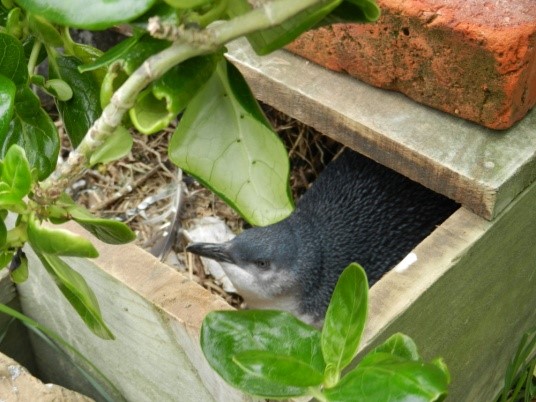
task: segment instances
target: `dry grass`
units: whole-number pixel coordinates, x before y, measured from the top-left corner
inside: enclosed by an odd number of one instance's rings
[[[192,178],[183,174],[167,159],[167,146],[172,129],[150,136],[135,135],[134,145],[131,154],[117,162],[89,170],[70,190],[77,201],[98,215],[127,222],[137,235],[137,244],[156,255],[166,254],[162,257],[168,264],[185,273],[204,287],[226,299],[228,303],[237,307],[241,306],[241,298],[233,294],[227,294],[211,277],[206,275],[197,258],[184,252],[187,241],[181,236],[181,228],[189,229],[194,219],[206,216],[219,216],[236,234],[248,226],[227,204]],[[298,199],[342,146],[307,126],[265,105],[265,112],[288,149],[292,168],[290,180],[294,198]],[[66,144],[64,153],[68,153]],[[173,237],[167,237],[171,232]]]

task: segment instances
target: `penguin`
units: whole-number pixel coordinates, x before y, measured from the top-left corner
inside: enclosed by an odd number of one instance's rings
[[[286,218],[272,225],[247,229],[229,241],[221,244],[207,243],[194,243],[187,246],[187,251],[222,262],[224,270],[250,309],[274,309],[288,311],[309,324],[321,326],[334,288],[341,273],[351,262],[357,262],[364,268],[371,286],[400,261],[419,243],[459,207],[455,202],[348,148],[327,166],[300,199],[294,211]]]

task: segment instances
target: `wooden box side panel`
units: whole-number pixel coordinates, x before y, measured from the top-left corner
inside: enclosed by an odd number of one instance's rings
[[[432,236],[431,242],[424,241],[416,250],[421,260],[421,267],[411,267],[402,275],[393,270],[371,292],[371,316],[368,337],[369,345],[377,342],[396,332],[406,333],[416,341],[426,359],[443,356],[451,372],[452,380],[448,401],[492,401],[502,385],[506,368],[516,349],[521,336],[536,324],[536,249],[534,241],[536,235],[536,182],[524,192],[493,222],[487,222],[462,209],[438,229]],[[412,282],[421,287],[418,291],[410,288]]]
[[[199,329],[204,315],[212,310],[230,308],[224,301],[215,297],[171,268],[157,262],[153,257],[133,245],[121,246],[110,246],[94,241],[101,256],[94,260],[74,258],[65,258],[66,262],[83,276],[96,294],[105,320],[116,337],[115,341],[105,341],[92,334],[63,297],[34,254],[27,249],[30,267],[30,279],[19,287],[24,312],[42,324],[56,331],[83,354],[107,376],[129,401],[247,401],[251,399],[226,385],[208,365],[203,356],[199,344]],[[78,375],[64,371],[65,364],[45,348],[41,348],[39,342],[34,342],[39,367],[46,379],[85,393],[91,393],[90,389],[80,389]],[[82,233],[81,228],[70,224],[70,228]]]
[[[35,373],[36,369],[33,353],[26,327],[19,320],[12,320],[10,316],[0,313],[0,333],[9,325],[8,331],[0,344],[0,351],[17,361],[18,363],[27,368],[30,372]],[[15,287],[11,280],[7,269],[0,270],[0,303],[4,304],[13,309],[20,311],[21,307],[16,291]]]

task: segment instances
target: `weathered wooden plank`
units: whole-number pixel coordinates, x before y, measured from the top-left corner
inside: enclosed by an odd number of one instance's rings
[[[104,318],[116,337],[116,341],[104,341],[91,334],[81,320],[66,302],[31,251],[27,252],[31,269],[30,279],[19,287],[24,312],[61,335],[87,357],[114,383],[129,401],[250,401],[250,399],[226,385],[208,365],[202,354],[199,344],[199,330],[203,318],[210,310],[230,308],[223,300],[211,294],[173,269],[158,262],[151,256],[134,245],[118,246],[105,245],[93,239],[101,256],[94,260],[74,258],[64,258],[70,265],[82,274],[95,292],[100,304]],[[37,347],[38,342],[34,344],[40,370],[46,379],[94,397],[90,389],[79,389],[79,377],[65,370],[65,366],[57,356]],[[79,227],[72,225],[68,227],[89,237],[88,233]]]
[[[418,260],[408,268],[396,267],[372,288],[370,302],[370,317],[364,339],[366,345],[371,345],[398,331],[404,332],[415,339],[423,355],[429,359],[443,355],[452,375],[452,383],[448,400],[457,402],[492,401],[500,388],[508,362],[513,356],[522,334],[536,324],[536,214],[536,183],[533,183],[491,223],[462,208],[445,222],[413,251]]]
[[[490,220],[501,211],[522,191],[536,179],[536,110],[532,110],[526,118],[509,130],[501,132],[490,130],[418,104],[400,94],[375,88],[345,75],[327,70],[285,51],[277,51],[267,56],[257,57],[244,40],[228,44],[228,58],[239,67],[259,99],[311,126],[331,137],[422,184],[459,202],[480,216]]]

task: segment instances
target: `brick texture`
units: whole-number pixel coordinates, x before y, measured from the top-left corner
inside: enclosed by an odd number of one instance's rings
[[[372,85],[401,92],[419,102],[494,129],[506,129],[523,117],[536,103],[536,0],[377,0],[382,10],[382,15],[378,22],[370,24],[340,24],[308,32],[288,46],[289,50],[333,70],[344,71]]]

